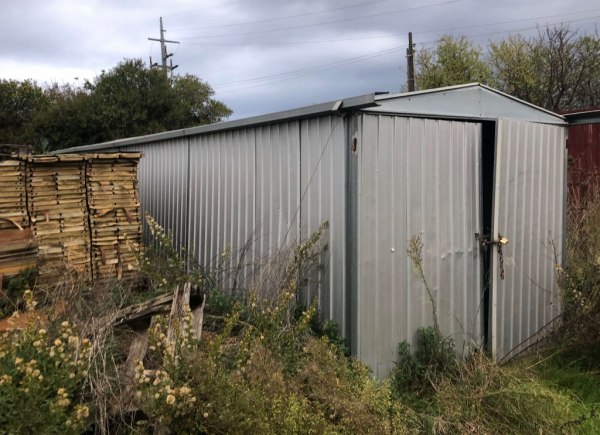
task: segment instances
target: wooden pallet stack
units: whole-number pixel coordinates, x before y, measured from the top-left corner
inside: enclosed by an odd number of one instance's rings
[[[37,248],[31,231],[29,227],[29,219],[27,211],[27,203],[25,183],[26,173],[25,162],[10,158],[0,162],[0,288],[2,284],[2,276],[12,276],[26,269],[35,267],[37,260]]]
[[[27,212],[27,203],[25,182],[26,176],[26,169],[25,162],[15,159],[8,159],[10,160],[0,161],[0,230],[22,227],[26,228],[29,224],[29,220]]]
[[[136,276],[137,267],[136,252],[140,251],[142,231],[137,175],[137,167],[142,154],[128,153],[117,153],[113,154],[86,154],[87,197],[90,220],[93,281],[100,282],[111,279],[123,279],[127,280]]]
[[[91,275],[88,214],[86,200],[85,157],[80,155],[42,156],[29,156],[24,157],[27,163],[27,173],[26,182],[28,206],[32,230],[39,247],[39,272],[38,285],[53,285],[63,277],[65,272],[71,273],[82,279],[88,279]]]

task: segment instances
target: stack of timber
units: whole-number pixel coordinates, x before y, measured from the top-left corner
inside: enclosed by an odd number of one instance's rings
[[[92,269],[95,281],[100,282],[109,279],[129,279],[136,276],[137,266],[136,253],[140,251],[142,227],[137,179],[137,167],[142,154],[130,153],[117,153],[115,154],[86,154],[87,198],[90,215],[92,262]]]
[[[81,155],[47,156],[29,156],[24,157],[27,164],[27,175],[26,180],[28,207],[32,230],[39,247],[39,275],[38,284],[55,284],[66,272],[74,274],[77,278],[88,279],[91,275],[88,214],[86,200],[85,158]]]
[[[0,289],[3,277],[14,275],[24,270],[35,267],[37,260],[37,248],[31,231],[29,227],[29,217],[27,213],[27,193],[25,187],[26,168],[24,162],[16,159],[0,161]]]
[[[0,289],[3,276],[11,276],[30,268],[35,267],[37,260],[37,249],[32,232],[29,228],[29,219],[27,211],[27,202],[25,185],[26,169],[24,162],[14,159],[0,161]]]
[[[26,175],[26,169],[25,162],[15,159],[8,159],[10,160],[0,161],[0,230],[7,229],[11,229],[29,226],[29,220],[27,212],[27,203],[25,183]]]
[[[13,155],[0,162],[0,276],[13,274],[37,265],[39,286],[55,285],[67,273],[77,279],[96,282],[112,279],[128,279],[136,276],[137,263],[135,255],[141,248],[142,227],[137,179],[137,168],[141,153],[117,153],[113,154]]]

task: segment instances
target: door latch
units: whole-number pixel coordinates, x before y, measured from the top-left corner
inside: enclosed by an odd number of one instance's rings
[[[498,234],[498,238],[494,240],[492,240],[490,235],[480,235],[479,233],[475,233],[475,237],[479,242],[482,247],[487,248],[487,246],[492,245],[505,245],[509,243],[509,239],[507,237],[503,236],[500,234]]]
[[[509,239],[499,233],[497,239],[492,240],[490,235],[480,235],[479,233],[475,233],[475,237],[479,242],[482,248],[487,252],[488,246],[493,245],[497,246],[499,268],[500,274],[500,279],[503,280],[505,275],[504,271],[504,267],[502,247],[503,246],[509,243]]]

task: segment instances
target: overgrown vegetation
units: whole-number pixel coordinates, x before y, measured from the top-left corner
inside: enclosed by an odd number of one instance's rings
[[[148,335],[147,352],[134,362],[132,374],[127,372],[131,343],[141,336],[137,326],[117,327],[109,320],[116,309],[140,300],[140,294],[132,298],[130,289],[113,283],[97,288],[86,288],[67,280],[50,293],[36,293],[42,302],[37,308],[31,291],[17,291],[26,316],[34,313],[24,330],[15,330],[0,336],[0,432],[93,433],[437,433],[597,433],[600,429],[597,413],[600,397],[593,347],[598,334],[593,313],[581,299],[595,302],[599,246],[595,244],[600,221],[600,206],[596,198],[576,213],[580,227],[569,243],[570,267],[560,272],[565,294],[565,328],[541,354],[530,355],[507,366],[499,366],[480,351],[459,360],[452,341],[441,333],[434,314],[434,324],[418,331],[414,348],[400,342],[397,363],[389,379],[376,380],[365,365],[350,356],[334,322],[320,322],[315,301],[308,308],[297,303],[301,294],[306,294],[307,277],[319,272],[326,224],[303,244],[280,253],[276,263],[256,281],[269,284],[269,291],[262,293],[260,287],[232,293],[224,287],[226,266],[217,266],[214,271],[196,268],[187,254],[174,248],[172,238],[150,219],[156,244],[139,258],[150,295],[165,294],[189,281],[208,298],[200,336],[195,323],[198,319],[187,305],[181,317],[154,316]],[[409,255],[422,278],[432,300],[421,256],[422,245],[417,237],[411,241]],[[577,332],[568,332],[572,325],[579,325]],[[22,290],[28,286],[28,280],[22,279]]]

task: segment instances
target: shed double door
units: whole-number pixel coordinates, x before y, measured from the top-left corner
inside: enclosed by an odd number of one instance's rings
[[[349,240],[356,236],[356,244],[350,243],[349,282],[358,284],[351,288],[349,304],[354,321],[350,334],[352,351],[373,368],[375,376],[385,376],[394,365],[398,343],[405,340],[415,346],[418,342],[417,329],[434,325],[430,296],[436,303],[438,321],[443,334],[452,338],[459,353],[467,353],[473,345],[478,346],[485,341],[498,360],[513,354],[514,350],[558,314],[558,290],[554,279],[555,263],[561,260],[563,230],[565,137],[563,127],[504,119],[482,122],[454,121],[365,114],[356,122],[356,151],[349,156],[349,186],[356,184],[356,223],[349,223]],[[407,252],[415,247],[411,239],[421,242],[421,264],[427,285]],[[484,231],[493,240],[501,236],[510,239],[506,246],[488,245],[487,256],[479,244]]]
[[[491,237],[497,240],[501,237],[508,239],[508,243],[491,245],[491,286],[488,342],[490,349],[498,360],[507,359],[534,343],[540,336],[537,332],[546,327],[551,327],[559,312],[560,298],[558,286],[555,278],[556,266],[562,264],[563,244],[565,232],[565,210],[566,140],[565,127],[499,118],[496,125],[492,226]]]

